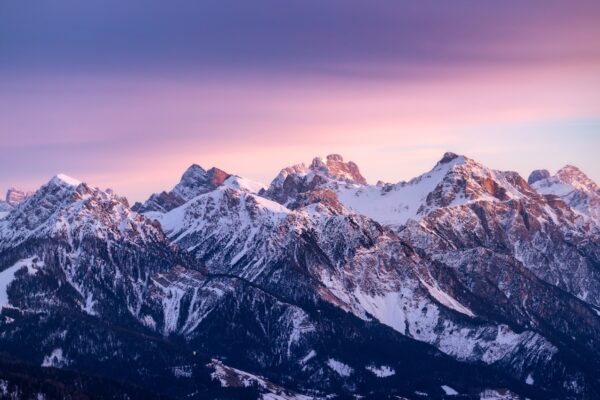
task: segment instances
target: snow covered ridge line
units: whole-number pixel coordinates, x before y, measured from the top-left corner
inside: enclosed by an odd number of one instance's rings
[[[60,181],[65,183],[71,186],[77,186],[81,184],[82,182],[78,180],[67,175],[61,173],[61,174],[56,175],[54,179],[60,180]]]
[[[383,224],[395,226],[405,225],[409,219],[419,219],[438,208],[457,206],[476,201],[503,201],[531,196],[536,190],[540,193],[559,196],[578,213],[600,223],[600,188],[576,167],[566,166],[553,176],[545,171],[534,171],[529,180],[534,189],[527,187],[527,183],[515,173],[492,170],[467,157],[447,152],[431,171],[407,181],[390,184],[369,185],[354,162],[345,162],[342,156],[333,154],[324,158],[316,157],[310,165],[299,164],[292,167],[284,168],[268,187],[248,179],[233,175],[214,167],[206,170],[195,164],[188,168],[177,185],[169,192],[155,193],[144,203],[137,203],[132,207],[136,211],[165,213],[200,195],[223,186],[268,198],[287,206],[297,201],[300,194],[313,191],[318,188],[326,188],[334,193],[340,203],[350,210],[369,217]],[[83,182],[64,174],[58,174],[52,180],[75,188]]]
[[[0,317],[3,350],[29,354],[35,366],[76,369],[108,361],[123,365],[136,385],[163,371],[169,390],[199,391],[210,378],[204,366],[214,364],[212,385],[259,391],[263,398],[279,399],[335,392],[338,396],[409,389],[435,396],[463,396],[489,389],[525,391],[556,391],[559,399],[594,391],[595,371],[600,370],[600,320],[587,304],[568,293],[589,294],[584,300],[597,305],[600,285],[594,272],[598,243],[585,221],[556,196],[539,194],[514,173],[494,171],[464,157],[448,154],[429,173],[399,185],[365,185],[356,165],[334,156],[285,171],[269,188],[261,189],[217,169],[191,168],[177,187],[152,199],[157,210],[137,213],[115,194],[56,177],[0,221],[0,258],[33,264],[4,271],[9,303]],[[123,321],[137,334],[125,339],[112,329]],[[358,211],[360,207],[390,220],[384,225]],[[181,353],[162,347],[164,338],[181,344]],[[133,350],[148,369],[140,372],[129,356]],[[413,372],[428,384],[406,388]],[[150,346],[134,344],[140,336],[157,338]],[[573,352],[580,358],[567,366],[562,355]],[[32,320],[28,314],[39,311],[50,322]],[[111,348],[98,347],[98,338],[109,337]],[[412,194],[415,204],[394,204],[407,198]],[[48,264],[34,266],[34,253]],[[100,329],[89,324],[97,319],[106,321]],[[60,320],[66,309],[70,318]]]
[[[9,212],[4,218],[0,219],[0,249],[13,248],[29,239],[61,238],[65,238],[73,246],[86,237],[95,237],[101,239],[123,240],[131,242],[160,241],[163,236],[160,227],[147,218],[132,211],[126,199],[117,195],[111,190],[104,191],[63,175],[59,175],[54,177],[23,202]]]
[[[467,157],[447,152],[431,171],[405,182],[367,184],[355,164],[344,163],[341,156],[333,155],[335,162],[326,162],[318,158],[308,166],[301,164],[283,169],[266,190],[258,193],[293,209],[304,206],[315,198],[323,199],[324,190],[334,194],[338,202],[350,211],[369,217],[380,223],[394,227],[404,226],[409,220],[419,220],[441,208],[451,208],[479,202],[540,201],[543,193],[539,193],[515,172],[504,172],[491,169]],[[582,174],[573,174],[578,187],[592,187],[586,176]],[[591,214],[600,213],[600,202],[592,204],[591,209],[583,207],[583,213]],[[597,196],[598,190],[593,190],[583,196]],[[568,206],[573,206],[575,201],[567,201]],[[564,174],[558,174],[564,178]]]

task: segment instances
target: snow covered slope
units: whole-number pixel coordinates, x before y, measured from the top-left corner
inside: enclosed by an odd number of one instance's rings
[[[516,173],[496,171],[483,166],[471,159],[447,152],[431,171],[407,182],[392,184],[367,185],[356,165],[352,163],[352,170],[357,174],[358,178],[330,171],[327,165],[314,161],[309,168],[300,165],[284,169],[264,193],[265,196],[292,207],[297,204],[302,195],[320,188],[326,188],[334,192],[341,203],[350,210],[369,217],[383,224],[394,226],[402,226],[410,219],[418,219],[439,208],[450,207],[477,201],[505,201],[522,198],[531,194],[531,190],[527,185]],[[343,159],[339,156],[334,156],[338,162],[343,164]],[[351,169],[347,166],[343,169]]]
[[[0,248],[11,248],[33,238],[59,237],[74,246],[88,235],[101,239],[124,240],[140,243],[146,241],[156,241],[162,238],[162,231],[148,222],[145,218],[130,210],[126,199],[111,192],[103,191],[64,175],[57,175],[0,221]]]
[[[543,194],[557,196],[570,206],[573,210],[600,225],[600,187],[575,166],[567,165],[551,177],[549,173],[541,176],[534,171],[529,179],[534,189]]]
[[[596,398],[600,391],[600,240],[588,210],[597,187],[571,167],[554,177],[538,172],[527,184],[517,173],[496,171],[466,157],[447,152],[430,172],[404,183],[368,185],[357,165],[335,155],[283,169],[268,187],[218,170],[190,166],[175,189],[155,195],[134,212],[124,198],[59,174],[0,220],[0,337],[0,373],[3,353],[38,367],[90,372],[126,380],[171,398],[288,398],[348,396],[439,398],[517,393],[524,398]],[[586,194],[577,202],[573,190]]]

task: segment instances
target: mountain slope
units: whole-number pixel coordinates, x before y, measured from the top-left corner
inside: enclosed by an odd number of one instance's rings
[[[600,393],[600,261],[599,230],[588,212],[596,185],[571,168],[555,177],[586,195],[584,202],[545,192],[540,185],[556,189],[554,178],[540,171],[527,182],[516,173],[496,171],[466,157],[447,152],[430,172],[404,183],[368,185],[357,165],[336,155],[283,169],[268,187],[213,169],[206,171],[194,164],[172,191],[155,196],[131,210],[126,199],[59,174],[0,220],[0,352],[32,368],[31,383],[57,369],[51,385],[85,382],[77,388],[88,393],[101,380],[126,380],[123,391],[137,397],[139,386],[163,398],[317,398],[358,395],[373,398],[441,398],[457,393],[471,399],[507,393],[507,397],[595,399]],[[10,390],[22,390],[23,382],[11,374]]]
[[[576,167],[567,165],[552,176],[546,171],[541,173],[534,171],[530,177],[529,180],[533,187],[540,193],[557,197],[564,201],[575,212],[591,220],[596,224],[600,224],[600,189],[597,184],[590,179],[580,170]]]
[[[159,220],[172,241],[204,264],[211,273],[239,277],[302,307],[311,307],[316,303],[325,301],[350,312],[361,319],[367,320],[373,317],[401,334],[430,344],[460,360],[494,365],[525,381],[530,374],[543,375],[540,369],[557,371],[545,384],[553,386],[552,380],[566,382],[586,379],[577,367],[570,367],[557,347],[533,329],[526,316],[530,309],[513,303],[504,308],[512,316],[500,318],[482,307],[477,313],[458,299],[463,298],[477,307],[476,297],[482,294],[473,290],[467,297],[462,282],[454,276],[441,282],[432,275],[435,270],[392,231],[367,218],[354,213],[329,197],[322,199],[322,190],[318,185],[309,192],[298,192],[298,197],[287,201],[293,210],[256,195],[224,188],[199,196],[179,208],[160,216]],[[538,290],[546,286],[529,272],[525,282]],[[562,299],[556,309],[568,307]],[[588,318],[591,310],[584,307],[583,313]],[[549,327],[544,334],[556,335]],[[579,332],[577,337],[581,337],[591,332]],[[319,179],[315,173],[312,179]]]

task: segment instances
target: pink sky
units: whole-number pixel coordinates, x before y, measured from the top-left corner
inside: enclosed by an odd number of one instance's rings
[[[568,163],[578,165],[595,180],[600,182],[600,163],[597,156],[600,140],[600,7],[594,2],[579,2],[577,7],[551,1],[540,7],[527,7],[517,1],[501,8],[491,5],[474,8],[466,2],[453,8],[432,6],[365,9],[358,2],[342,13],[335,6],[320,13],[301,4],[292,15],[271,7],[242,18],[237,26],[207,23],[206,31],[194,32],[198,25],[183,13],[174,16],[173,26],[157,24],[164,10],[157,8],[132,9],[131,19],[116,18],[120,15],[70,7],[70,15],[53,10],[39,11],[44,24],[35,25],[29,9],[14,10],[13,20],[0,21],[0,35],[6,38],[0,68],[0,191],[12,186],[34,189],[60,171],[100,187],[110,187],[134,200],[142,200],[153,192],[171,188],[190,163],[216,167],[266,183],[283,167],[335,152],[358,163],[369,182],[406,180],[430,169],[447,149],[464,154],[495,168],[516,170],[526,177],[533,168],[557,169]],[[27,17],[34,32],[22,31],[17,21]],[[271,26],[269,12],[290,23]],[[133,29],[137,35],[112,37],[112,33]],[[207,10],[219,16],[236,10]],[[123,39],[133,41],[123,51]],[[131,22],[135,28],[117,26]],[[348,11],[350,20],[340,19]]]

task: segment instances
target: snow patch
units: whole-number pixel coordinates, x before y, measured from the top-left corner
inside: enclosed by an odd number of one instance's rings
[[[445,394],[449,396],[455,396],[459,394],[456,390],[451,387],[446,385],[442,385],[441,387]]]
[[[357,290],[354,294],[359,303],[364,309],[367,312],[386,325],[391,327],[404,335],[406,331],[406,323],[407,317],[403,309],[403,295],[400,293],[387,293],[382,296],[370,296]]]
[[[153,317],[149,315],[145,315],[141,320],[141,321],[145,326],[154,330],[156,327],[156,323]]]
[[[531,373],[529,374],[528,375],[526,379],[526,384],[528,385],[532,385],[534,384],[534,380]]]
[[[87,294],[85,306],[81,309],[84,311],[88,314],[93,316],[97,316],[98,315],[96,311],[94,311],[94,307],[97,301],[93,300],[93,295],[90,293]]]
[[[316,350],[311,350],[305,357],[300,360],[300,364],[303,365],[305,364],[316,356],[318,354],[314,351]]]
[[[229,187],[235,189],[245,191],[253,194],[257,194],[260,191],[265,188],[265,185],[259,182],[256,182],[249,179],[237,176],[232,176],[223,182],[223,186]]]
[[[426,203],[427,197],[443,180],[453,166],[465,162],[464,157],[459,157],[447,163],[436,165],[433,170],[409,181],[387,187],[356,185],[339,188],[337,192],[339,200],[347,207],[356,212],[369,217],[383,224],[390,225],[403,225],[410,219],[417,219],[422,205]]]
[[[68,359],[64,356],[62,348],[57,348],[52,351],[51,355],[45,356],[45,357],[41,365],[43,367],[48,367],[61,368],[68,365],[69,363]]]
[[[473,312],[468,308],[464,306],[455,299],[445,292],[440,289],[436,284],[432,285],[427,284],[425,281],[421,280],[421,282],[427,289],[431,295],[433,297],[442,304],[447,307],[454,310],[471,317],[475,316]]]
[[[77,186],[81,184],[82,182],[76,179],[64,174],[59,174],[55,176],[56,179],[61,181],[66,184],[72,186]]]
[[[327,365],[339,375],[343,377],[349,377],[354,371],[351,367],[339,361],[332,358],[331,358],[327,360]]]
[[[193,374],[192,371],[192,367],[188,365],[183,365],[185,366],[177,366],[172,368],[173,375],[178,378],[191,378]]]
[[[503,393],[492,389],[488,389],[480,393],[480,400],[514,400],[520,399],[522,398],[509,391],[503,391]]]
[[[374,366],[367,366],[366,369],[373,373],[376,376],[380,378],[384,378],[392,376],[396,373],[394,369],[388,366],[382,366],[378,367]]]

